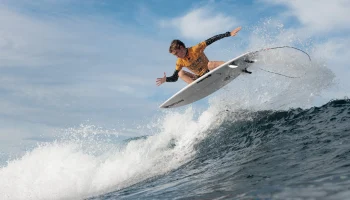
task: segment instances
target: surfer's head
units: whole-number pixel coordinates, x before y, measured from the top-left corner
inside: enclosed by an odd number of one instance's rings
[[[184,43],[182,41],[178,40],[173,40],[169,48],[169,52],[175,56],[179,58],[184,58],[186,55],[187,50]]]

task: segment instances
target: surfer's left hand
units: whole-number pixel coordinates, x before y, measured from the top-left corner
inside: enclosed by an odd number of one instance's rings
[[[157,78],[156,82],[157,86],[158,86],[164,83],[165,81],[166,83],[166,74],[164,71],[164,76],[161,78]]]
[[[237,27],[237,28],[230,32],[231,37],[232,36],[235,36],[241,29],[241,27]]]

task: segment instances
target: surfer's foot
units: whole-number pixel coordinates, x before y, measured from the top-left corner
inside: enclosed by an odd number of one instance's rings
[[[250,63],[255,63],[257,61],[253,60],[244,60],[245,62]]]
[[[252,72],[248,71],[246,68],[242,70],[242,72],[250,74],[252,74]]]

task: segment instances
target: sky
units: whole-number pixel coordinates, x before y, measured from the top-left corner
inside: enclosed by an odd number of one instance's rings
[[[220,40],[205,50],[209,60],[228,60],[247,51],[274,46],[289,45],[301,48],[311,54],[313,58],[324,61],[325,65],[335,73],[337,84],[323,93],[320,99],[325,102],[350,95],[350,71],[348,63],[350,56],[350,11],[350,1],[346,0],[292,0],[255,0],[249,1],[227,0],[198,0],[190,1],[180,0],[174,1],[152,0],[116,1],[108,0],[17,0],[0,0],[0,152],[11,151],[19,146],[38,141],[50,140],[62,130],[83,125],[94,126],[126,136],[137,136],[149,134],[142,128],[163,112],[157,106],[186,85],[183,81],[156,86],[155,80],[165,72],[170,76],[174,71],[176,58],[167,51],[172,39],[181,39],[188,46],[194,45],[214,35],[232,30],[238,26],[243,28],[236,37]],[[194,105],[202,106],[206,103]]]

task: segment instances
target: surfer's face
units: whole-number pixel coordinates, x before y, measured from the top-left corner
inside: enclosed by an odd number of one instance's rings
[[[187,55],[186,54],[187,49],[181,46],[180,48],[173,51],[172,54],[177,57],[179,58],[183,58]]]

